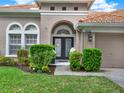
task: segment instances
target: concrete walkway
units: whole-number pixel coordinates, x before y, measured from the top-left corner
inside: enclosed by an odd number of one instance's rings
[[[108,78],[114,82],[118,84],[124,88],[124,69],[113,69],[103,68],[102,67],[101,72],[75,72],[70,70],[69,65],[58,65],[55,70],[54,75],[68,75],[83,76],[104,76]]]
[[[104,74],[100,72],[94,73],[96,72],[92,73],[94,72],[90,73],[92,72],[75,72],[70,70],[69,66],[57,66],[55,70],[54,75],[70,75],[83,76],[104,76]]]
[[[104,69],[106,70],[104,74],[105,74],[105,76],[111,80],[124,88],[124,69],[119,69],[115,68],[117,69]]]

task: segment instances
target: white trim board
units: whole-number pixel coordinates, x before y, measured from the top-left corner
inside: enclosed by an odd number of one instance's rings
[[[88,11],[42,11],[41,10],[40,15],[54,15],[52,16],[56,15],[54,16],[58,15],[63,16],[63,15],[70,16],[82,16],[86,15],[84,16],[88,15]]]
[[[44,14],[44,16],[48,15],[52,16],[50,15],[55,16],[60,16],[58,15],[63,16],[65,15],[66,16],[87,16],[89,14],[80,14],[82,13],[78,14],[75,13],[71,14],[73,13],[68,14],[70,13],[63,14],[65,13],[39,13],[43,16]]]

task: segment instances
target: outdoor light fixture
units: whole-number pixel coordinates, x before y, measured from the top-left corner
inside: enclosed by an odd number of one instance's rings
[[[88,34],[88,41],[91,42],[93,41],[93,35],[91,31],[86,31]]]

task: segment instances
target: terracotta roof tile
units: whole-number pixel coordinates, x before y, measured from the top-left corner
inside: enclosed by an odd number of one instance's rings
[[[20,5],[8,6],[0,6],[0,9],[8,8],[11,9],[32,9],[30,8],[34,9],[32,8],[37,8],[39,7],[35,4],[31,4],[33,5]]]
[[[79,22],[88,23],[124,23],[124,14],[123,16],[124,10],[123,12],[121,11],[114,11],[116,12],[111,12],[107,13],[103,12],[104,13],[97,12],[92,15],[91,14],[87,17],[80,20],[79,21]]]
[[[124,16],[124,10],[120,10],[112,12],[113,14],[117,15]]]
[[[107,13],[105,12],[101,12],[89,11],[89,13],[87,17],[90,17],[97,16]]]
[[[44,2],[58,2],[56,3],[61,2],[69,2],[67,3],[72,2],[70,3],[77,2],[87,2],[96,1],[94,0],[37,0],[35,1]]]

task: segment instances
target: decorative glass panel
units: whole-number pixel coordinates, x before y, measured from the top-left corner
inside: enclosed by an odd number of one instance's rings
[[[57,57],[61,57],[61,39],[55,39],[55,49],[57,56]]]
[[[69,35],[70,33],[70,32],[64,29],[60,30],[56,33],[58,34],[62,35],[60,34],[65,34]]]
[[[9,30],[21,30],[20,26],[15,24],[16,25],[12,25]]]
[[[33,25],[28,25],[30,26],[27,26],[25,30],[28,31],[34,31],[38,29]]]
[[[11,55],[15,55],[18,49],[19,50],[21,47],[21,35],[19,34],[10,34],[9,37],[9,54]]]
[[[72,39],[71,38],[67,38],[65,42],[66,43],[65,46],[66,44],[65,49],[65,56],[68,57],[69,55],[70,50],[72,47]]]

